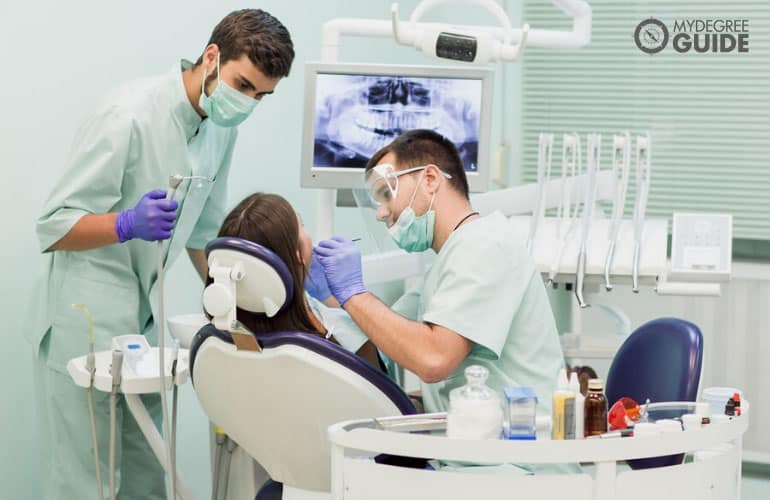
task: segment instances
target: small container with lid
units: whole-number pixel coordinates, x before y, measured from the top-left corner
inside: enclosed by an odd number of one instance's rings
[[[506,404],[507,438],[513,440],[532,440],[536,439],[536,413],[537,397],[533,388],[529,387],[510,387],[504,389]]]
[[[585,399],[584,408],[584,437],[602,434],[607,432],[608,422],[607,418],[608,408],[608,403],[603,391],[603,379],[590,379],[588,385],[588,393]]]
[[[466,439],[499,439],[502,429],[503,413],[499,396],[485,384],[489,374],[487,369],[479,365],[471,365],[465,369],[466,385],[452,390],[449,395],[449,409],[447,417],[447,436],[451,438]]]

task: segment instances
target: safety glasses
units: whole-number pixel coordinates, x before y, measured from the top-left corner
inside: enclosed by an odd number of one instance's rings
[[[378,164],[365,173],[365,182],[366,190],[373,205],[377,207],[396,198],[398,191],[398,177],[424,170],[428,166],[417,166],[398,171],[392,164]],[[452,178],[450,174],[440,171],[443,176],[448,179]]]

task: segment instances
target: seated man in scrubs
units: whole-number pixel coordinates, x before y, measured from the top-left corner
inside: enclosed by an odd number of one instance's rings
[[[390,308],[367,290],[363,284],[361,256],[355,244],[346,239],[338,237],[320,242],[316,250],[333,296],[381,352],[420,378],[425,410],[429,412],[447,411],[449,391],[465,384],[464,369],[470,365],[482,365],[489,370],[488,386],[500,393],[507,386],[532,386],[538,395],[538,414],[551,415],[551,393],[555,388],[557,375],[564,362],[554,319],[542,280],[522,241],[514,237],[505,217],[497,212],[482,218],[471,206],[463,164],[454,145],[441,135],[429,130],[413,130],[403,134],[376,153],[367,164],[366,176],[372,199],[378,205],[377,218],[386,224],[397,245],[409,252],[433,251],[438,255],[419,286],[408,292]]]
[[[375,367],[382,368],[376,348],[360,331],[344,312],[328,308],[305,293],[303,285],[308,277],[312,263],[312,239],[303,227],[300,217],[283,197],[273,194],[256,193],[245,198],[227,215],[219,231],[218,237],[234,237],[248,240],[263,246],[274,252],[287,266],[292,276],[294,295],[289,307],[272,317],[237,309],[237,319],[253,333],[297,331],[323,336],[360,356]],[[212,278],[208,278],[208,283],[213,282]],[[315,265],[321,267],[316,260]]]

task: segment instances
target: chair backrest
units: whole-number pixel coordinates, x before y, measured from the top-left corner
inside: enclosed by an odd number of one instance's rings
[[[702,333],[696,325],[684,320],[673,318],[660,318],[646,323],[635,330],[623,343],[612,361],[607,377],[605,391],[610,406],[623,396],[629,397],[642,404],[649,398],[651,402],[684,401],[695,401],[697,397],[703,357],[703,342]],[[681,464],[684,458],[683,454],[664,456],[628,461],[632,469],[642,469],[668,466]]]
[[[696,325],[685,320],[673,318],[661,318],[647,322],[635,330],[620,347],[612,362],[607,376],[605,392],[610,405],[625,395],[643,404],[648,397],[652,402],[675,401],[695,401],[697,397],[703,354],[703,340],[702,333]]]
[[[190,354],[190,372],[198,399],[209,418],[263,466],[272,479],[294,488],[326,492],[330,491],[330,447],[327,435],[328,425],[344,420],[416,413],[411,401],[401,389],[384,374],[357,356],[318,336],[299,332],[276,333],[257,336],[262,352],[238,351],[232,343],[231,335],[208,324],[194,337]]]

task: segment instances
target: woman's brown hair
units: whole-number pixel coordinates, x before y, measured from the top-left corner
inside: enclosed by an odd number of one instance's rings
[[[312,316],[308,309],[304,294],[305,267],[298,257],[299,241],[299,227],[296,214],[287,200],[276,194],[255,193],[242,200],[226,217],[219,231],[219,237],[235,237],[245,239],[261,245],[274,252],[286,265],[291,275],[293,283],[293,292],[290,305],[271,318],[237,308],[237,319],[254,333],[264,333],[290,331],[299,331],[319,334],[324,332],[322,327]]]

